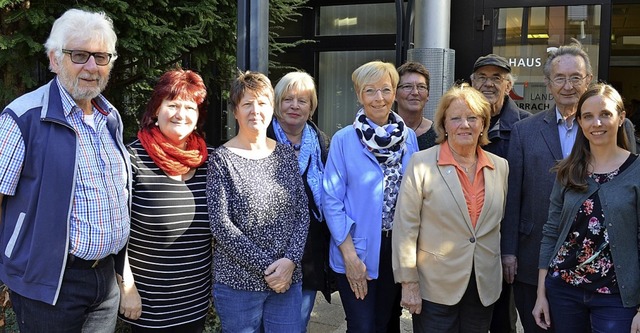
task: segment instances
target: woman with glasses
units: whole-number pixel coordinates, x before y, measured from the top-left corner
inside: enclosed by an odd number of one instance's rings
[[[396,281],[402,284],[402,304],[413,316],[413,330],[419,333],[488,332],[492,317],[493,306],[501,293],[502,279],[500,249],[500,223],[503,217],[507,190],[508,165],[506,160],[481,148],[488,143],[487,134],[490,118],[490,105],[480,92],[464,83],[452,88],[442,96],[435,115],[435,127],[438,145],[413,155],[407,166],[398,198],[393,235],[393,269]]]
[[[560,162],[556,168],[557,174],[550,200],[548,219],[543,228],[543,236],[540,250],[537,300],[533,313],[537,324],[544,329],[553,328],[557,332],[640,332],[640,315],[637,310],[640,302],[639,228],[640,222],[640,161],[636,154],[630,153],[628,140],[623,129],[625,114],[622,98],[616,90],[605,84],[596,84],[585,92],[578,101],[576,116],[579,128],[574,146],[569,156]]]
[[[348,332],[399,332],[399,325],[388,327],[389,317],[398,313],[396,297],[400,290],[394,281],[391,266],[391,238],[396,198],[405,168],[411,155],[418,149],[415,133],[406,126],[402,118],[391,110],[399,77],[393,64],[375,61],[365,64],[355,70],[352,75],[355,92],[362,107],[357,113],[353,124],[338,131],[333,137],[325,170],[323,203],[325,216],[332,238],[330,245],[330,266],[336,274],[337,285],[346,316]]]
[[[407,62],[398,68],[399,82],[396,95],[397,111],[404,121],[406,126],[414,130],[420,150],[426,149],[435,145],[436,134],[433,125],[432,121],[423,116],[423,111],[425,106],[429,99],[429,93],[430,75],[425,66],[417,62]]]

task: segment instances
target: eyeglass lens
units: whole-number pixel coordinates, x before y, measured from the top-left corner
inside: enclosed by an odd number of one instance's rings
[[[500,84],[503,80],[503,78],[498,76],[487,77],[483,76],[479,76],[472,78],[476,81],[481,84],[485,84],[488,80],[492,82],[494,84]]]
[[[78,50],[63,50],[63,53],[69,54],[72,62],[78,64],[83,64],[87,63],[90,57],[93,56],[96,64],[102,66],[106,65],[109,63],[112,56],[110,53],[100,52],[90,52]]]
[[[577,86],[582,84],[582,82],[586,76],[584,77],[572,76],[574,77],[567,77],[569,78],[562,77],[558,77],[552,80],[553,83],[558,86],[565,86],[567,82],[572,86]]]
[[[393,92],[393,90],[389,88],[381,88],[377,89],[369,88],[367,89],[365,89],[364,92],[366,95],[371,97],[375,96],[378,92],[379,91],[381,92],[383,96],[388,96],[392,94]]]
[[[406,93],[410,93],[414,91],[415,88],[419,93],[424,93],[428,91],[427,85],[423,84],[402,84],[397,87]]]

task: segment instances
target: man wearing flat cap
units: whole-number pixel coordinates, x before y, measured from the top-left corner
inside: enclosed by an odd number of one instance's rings
[[[517,107],[514,101],[508,96],[515,82],[510,66],[505,58],[494,54],[488,54],[477,59],[474,65],[471,79],[473,87],[482,93],[491,105],[491,117],[488,135],[490,142],[484,149],[506,159],[512,127],[514,123],[531,115],[530,113]],[[511,256],[504,256],[502,261],[503,265],[503,289],[499,299],[495,304],[490,331],[494,333],[516,333],[517,314],[511,285],[514,280],[515,266],[516,260]]]
[[[491,105],[491,120],[488,134],[491,143],[483,147],[486,150],[506,159],[511,128],[514,123],[531,115],[532,114],[517,107],[515,103],[509,96],[515,80],[511,72],[511,68],[506,59],[498,55],[493,54],[489,54],[478,58],[474,65],[471,79],[473,87],[482,93]]]

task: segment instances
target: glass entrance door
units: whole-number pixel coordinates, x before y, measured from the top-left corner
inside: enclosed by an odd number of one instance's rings
[[[610,64],[608,81],[625,97],[627,115],[635,124],[637,131],[640,127],[640,80],[637,79],[640,77],[640,4],[637,3],[617,4],[612,5],[611,26],[611,41]]]
[[[512,72],[516,79],[511,95],[519,107],[534,113],[548,109],[554,104],[552,95],[547,92],[543,72],[543,66],[547,56],[547,52],[561,45],[568,44],[574,39],[581,42],[591,61],[596,81],[597,80],[601,43],[601,5],[573,5],[571,6],[521,7],[517,8],[493,8],[485,9],[485,15],[492,15],[492,30],[491,52],[507,58],[512,68]]]

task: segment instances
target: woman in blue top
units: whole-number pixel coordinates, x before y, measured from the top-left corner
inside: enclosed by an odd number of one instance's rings
[[[324,193],[323,200],[325,219],[332,235],[330,247],[330,266],[336,274],[337,285],[345,312],[348,332],[386,332],[391,317],[399,314],[399,297],[400,287],[394,283],[391,262],[391,233],[396,200],[403,173],[411,155],[418,150],[415,133],[407,127],[401,117],[391,110],[399,78],[397,71],[392,64],[374,61],[363,65],[353,72],[352,77],[358,100],[362,107],[357,113],[353,125],[343,128],[333,136],[323,182]],[[399,325],[391,325],[389,332],[399,332]]]

